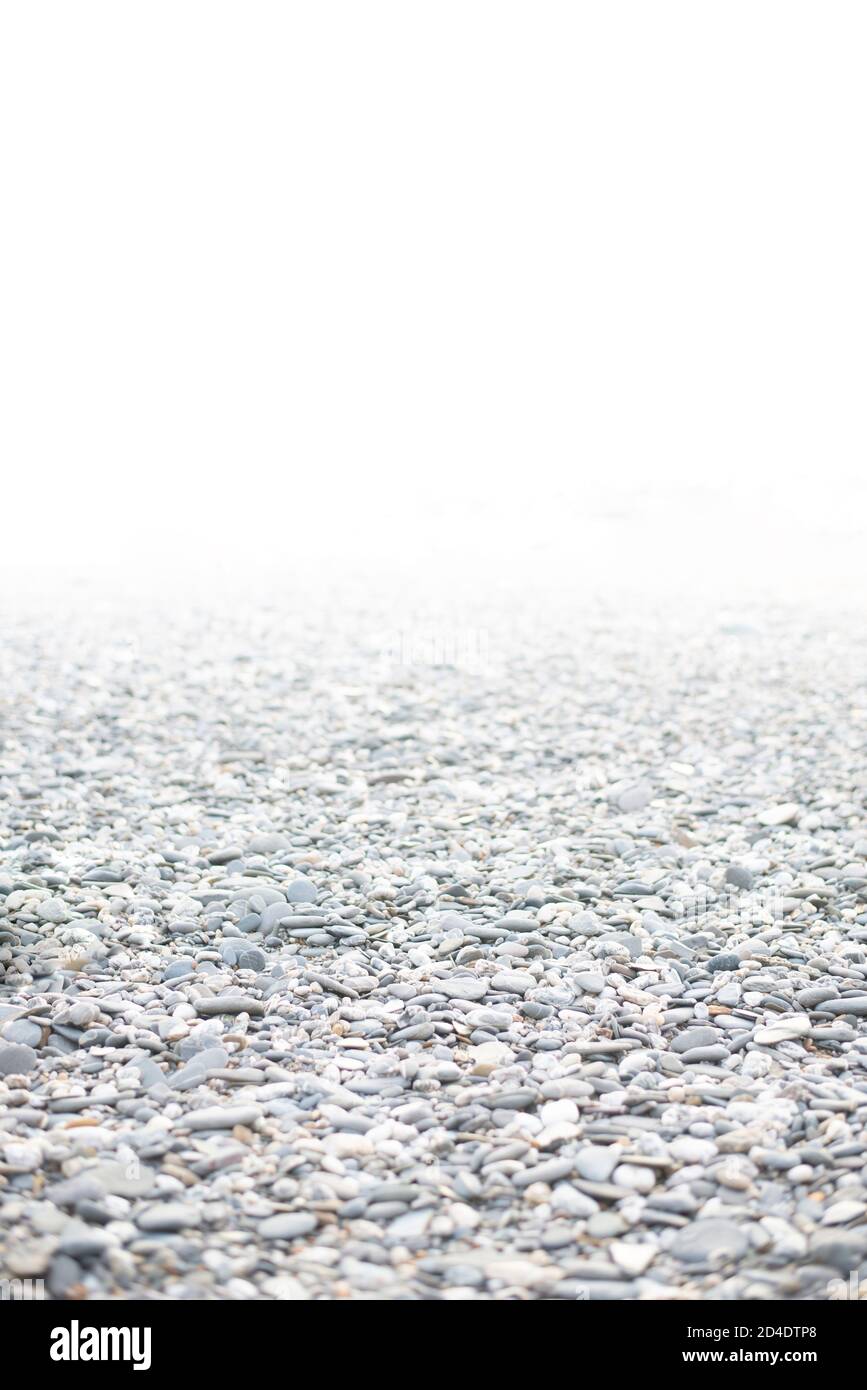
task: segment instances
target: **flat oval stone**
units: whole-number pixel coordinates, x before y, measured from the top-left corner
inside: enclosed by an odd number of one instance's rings
[[[27,1074],[35,1070],[38,1062],[38,1057],[32,1046],[21,1043],[10,1043],[0,1047],[0,1076]]]
[[[670,1050],[676,1053],[684,1053],[694,1049],[712,1046],[720,1042],[720,1034],[717,1029],[704,1026],[695,1026],[675,1035],[670,1042]]]
[[[198,999],[195,1003],[196,1012],[205,1017],[212,1017],[224,1014],[236,1015],[246,1013],[255,1016],[262,1016],[264,1012],[264,1007],[261,1001],[248,996],[238,995],[226,995],[210,998]]]
[[[298,1212],[300,1213],[281,1213],[265,1219],[258,1225],[258,1234],[263,1238],[269,1240],[277,1240],[281,1239],[290,1240],[313,1232],[318,1224],[317,1217],[310,1213]]]
[[[21,1018],[7,1023],[2,1030],[3,1039],[9,1043],[22,1044],[35,1049],[41,1044],[43,1031],[40,1025],[29,1019]]]
[[[848,997],[844,997],[823,1003],[819,1008],[819,1012],[834,1015],[841,1015],[850,1014],[857,1017],[867,1016],[867,994]]]
[[[185,1117],[185,1123],[191,1130],[214,1129],[226,1129],[241,1125],[249,1126],[257,1121],[262,1116],[262,1108],[257,1105],[242,1105],[213,1106],[193,1111]]]
[[[535,978],[529,973],[517,971],[504,971],[497,974],[490,980],[490,985],[493,990],[518,994],[523,996],[527,991],[535,986],[536,982]]]
[[[200,1208],[190,1203],[176,1202],[164,1202],[147,1208],[136,1216],[136,1223],[141,1230],[157,1232],[174,1232],[200,1225],[202,1218]]]
[[[749,1239],[744,1230],[733,1222],[722,1219],[706,1218],[692,1223],[677,1233],[670,1248],[672,1256],[685,1263],[702,1263],[721,1264],[743,1257],[749,1247]]]
[[[438,979],[432,982],[432,987],[436,992],[444,994],[449,998],[473,1002],[477,1002],[484,998],[487,992],[487,983],[482,979],[475,976],[455,976],[450,978]]]

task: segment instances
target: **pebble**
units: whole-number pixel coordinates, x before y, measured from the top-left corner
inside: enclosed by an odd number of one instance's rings
[[[41,1045],[43,1036],[43,1029],[36,1023],[26,1019],[20,1019],[7,1023],[2,1030],[2,1037],[6,1042],[21,1044],[31,1048],[36,1048]],[[0,1053],[0,1067],[2,1067],[2,1053]]]
[[[603,976],[598,973],[586,972],[579,972],[574,978],[574,982],[576,989],[585,993],[592,994],[601,994],[605,986],[605,981]]]
[[[240,995],[224,995],[219,997],[198,999],[195,1006],[197,1013],[205,1017],[213,1017],[225,1014],[245,1014],[261,1015],[265,1012],[261,1001],[250,996]]]
[[[150,1206],[141,1211],[136,1218],[136,1223],[141,1230],[151,1232],[174,1232],[201,1225],[202,1215],[200,1209],[191,1203],[175,1202],[166,1202]]]
[[[276,1215],[261,1222],[258,1228],[258,1235],[266,1240],[290,1240],[313,1232],[316,1228],[318,1223],[316,1218],[313,1214],[301,1212]]]
[[[609,1181],[617,1166],[621,1155],[616,1146],[606,1147],[592,1145],[579,1149],[575,1159],[575,1171],[583,1178],[592,1182],[604,1183]]]
[[[486,1076],[498,1069],[507,1065],[515,1059],[515,1053],[507,1044],[495,1041],[489,1041],[470,1048],[469,1053],[473,1063],[472,1070],[473,1075]]]
[[[22,1043],[12,1043],[5,1045],[0,1045],[0,1076],[6,1076],[18,1074],[25,1075],[34,1071],[37,1065],[38,1057],[32,1046]]]
[[[857,1017],[867,1016],[867,994],[863,995],[847,996],[837,1000],[824,1001],[817,1006],[821,1012],[836,1015],[850,1014]]]
[[[646,1194],[652,1190],[655,1184],[653,1169],[626,1164],[620,1164],[614,1171],[612,1177],[613,1184],[618,1187],[627,1188],[634,1191]]]
[[[772,1022],[769,1026],[755,1029],[754,1039],[757,1044],[765,1046],[774,1046],[781,1042],[791,1041],[805,1036],[810,1032],[812,1027],[810,1019],[804,1015],[795,1015]]]
[[[657,1256],[657,1248],[651,1244],[641,1244],[624,1240],[612,1240],[610,1247],[610,1254],[614,1264],[633,1276],[644,1274]]]
[[[242,1104],[220,1107],[206,1107],[192,1112],[186,1116],[186,1126],[193,1130],[214,1129],[231,1129],[238,1125],[249,1125],[255,1123],[261,1116],[262,1112],[259,1106]]]
[[[748,1236],[743,1228],[730,1221],[710,1218],[695,1221],[676,1234],[669,1249],[675,1258],[685,1263],[699,1263],[724,1264],[743,1257],[749,1246]]]
[[[712,973],[723,971],[731,971],[738,970],[742,963],[740,957],[733,953],[722,953],[713,956],[707,961],[706,968]]]
[[[688,1028],[676,1035],[671,1042],[671,1050],[677,1053],[686,1053],[696,1049],[709,1047],[719,1042],[720,1038],[717,1029],[699,1026],[698,1027]]]
[[[652,798],[653,790],[650,784],[645,781],[641,781],[621,792],[617,799],[617,804],[620,810],[626,814],[644,810]]]
[[[867,1211],[867,1205],[862,1202],[848,1200],[835,1203],[824,1211],[821,1222],[823,1226],[848,1224],[849,1222],[862,1221]]]
[[[769,807],[761,811],[757,817],[759,824],[770,827],[776,827],[796,822],[800,815],[800,808],[797,803],[789,802]]]
[[[264,832],[252,836],[248,844],[248,849],[251,854],[269,855],[279,853],[288,849],[290,845],[290,838],[278,832]]]
[[[318,893],[314,884],[308,879],[303,876],[292,881],[286,889],[286,899],[288,903],[305,903],[316,902],[318,898]]]
[[[536,982],[532,975],[522,972],[516,971],[512,972],[500,972],[492,977],[490,984],[493,989],[499,991],[504,991],[521,995],[525,995],[529,989],[533,988]]]
[[[748,868],[740,865],[729,865],[725,873],[725,882],[741,890],[749,891],[753,889],[755,880],[754,875]]]
[[[471,976],[456,976],[450,979],[437,980],[433,986],[436,990],[451,999],[458,999],[466,1001],[478,1001],[484,998],[487,992],[485,981]]]

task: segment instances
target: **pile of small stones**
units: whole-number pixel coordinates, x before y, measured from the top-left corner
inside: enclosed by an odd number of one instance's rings
[[[396,642],[388,614],[310,608],[302,617],[214,608],[204,612],[9,620],[0,669],[0,1275],[43,1280],[54,1299],[818,1299],[853,1270],[867,1276],[867,774],[864,756],[867,704],[857,633],[781,613],[744,621],[628,622],[617,615],[481,614],[471,661],[459,644]]]

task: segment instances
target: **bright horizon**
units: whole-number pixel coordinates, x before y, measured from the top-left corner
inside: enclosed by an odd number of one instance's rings
[[[867,107],[861,69],[865,20],[857,5],[734,4],[719,14],[684,3],[621,7],[442,4],[435,13],[395,3],[326,6],[154,4],[144,17],[108,3],[5,7],[0,82],[6,200],[3,326],[3,574],[24,590],[48,573],[219,572],[226,580],[316,563],[381,571],[413,562],[488,572],[502,564],[594,578],[602,564],[635,585],[779,586],[789,594],[822,585],[850,596],[864,585],[859,528],[864,502],[865,191],[858,173]],[[699,59],[685,69],[677,35]],[[108,70],[100,36],[121,56]]]

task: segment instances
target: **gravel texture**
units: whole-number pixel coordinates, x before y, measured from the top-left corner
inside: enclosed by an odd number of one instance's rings
[[[820,1299],[867,1262],[867,853],[863,631],[777,612],[733,620],[717,613],[628,622],[618,614],[473,610],[472,621],[323,604],[247,609],[213,603],[194,612],[96,610],[64,623],[49,614],[7,621],[0,675],[0,1269],[5,1277],[43,1278],[53,1298],[323,1299]]]

